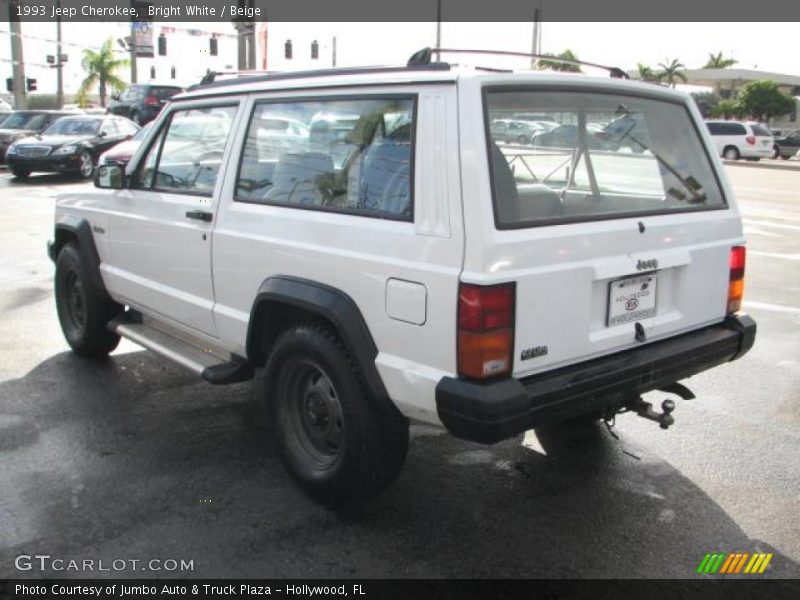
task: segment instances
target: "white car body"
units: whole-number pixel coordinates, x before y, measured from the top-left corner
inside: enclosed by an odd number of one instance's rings
[[[708,127],[718,155],[727,159],[736,159],[737,157],[749,159],[769,158],[773,155],[774,137],[766,126],[758,124],[739,121],[714,121],[708,120],[705,125]]]
[[[212,194],[207,198],[155,190],[101,189],[59,197],[56,210],[56,225],[84,218],[91,223],[103,282],[112,298],[197,346],[247,358],[248,334],[254,302],[264,280],[285,275],[319,283],[347,294],[359,309],[378,350],[373,362],[389,397],[404,416],[441,426],[436,388],[444,378],[459,378],[456,309],[462,284],[488,285],[515,282],[516,292],[512,365],[509,376],[518,381],[720,324],[726,317],[731,248],[744,243],[740,214],[714,144],[693,102],[683,92],[626,81],[560,74],[421,70],[409,73],[393,71],[276,81],[236,81],[222,87],[192,91],[172,98],[126,169],[130,176],[173,111],[235,104],[235,113]],[[698,132],[699,145],[727,203],[717,209],[586,220],[534,227],[501,229],[495,225],[483,95],[487,87],[528,86],[535,90],[577,90],[645,95],[685,109]],[[413,218],[399,221],[233,200],[249,120],[257,103],[316,98],[407,95],[415,98],[413,164]],[[609,284],[649,271],[657,272],[657,313],[641,320],[647,339],[643,345],[634,322],[608,326]],[[211,221],[187,220],[187,211],[211,212]],[[625,160],[646,160],[627,152]],[[655,158],[646,163],[657,169]]]

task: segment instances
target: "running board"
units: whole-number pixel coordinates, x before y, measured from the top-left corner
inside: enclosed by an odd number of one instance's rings
[[[139,345],[179,364],[201,376],[207,382],[218,385],[236,383],[253,379],[255,374],[252,366],[242,358],[233,355],[227,360],[210,349],[204,349],[161,329],[155,327],[143,322],[137,313],[125,315],[110,322],[108,328],[117,334]]]

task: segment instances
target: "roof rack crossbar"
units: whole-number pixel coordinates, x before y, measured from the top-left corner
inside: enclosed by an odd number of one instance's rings
[[[409,61],[409,66],[416,65],[425,64],[425,61],[431,62],[434,54],[439,61],[442,53],[511,56],[545,60],[578,66],[584,66],[601,69],[608,71],[612,78],[616,78],[629,79],[628,74],[623,70],[617,67],[609,66],[580,60],[566,59],[555,56],[511,51],[493,50],[467,49],[429,48],[425,48],[413,54]]]
[[[252,72],[254,75],[244,75],[238,78],[216,81],[211,76],[214,72],[207,74],[200,83],[189,87],[189,90],[212,88],[235,85],[286,80],[311,78],[333,76],[414,71],[449,70],[451,66],[446,63],[436,62],[431,62],[426,64],[401,66],[349,67],[287,72]]]

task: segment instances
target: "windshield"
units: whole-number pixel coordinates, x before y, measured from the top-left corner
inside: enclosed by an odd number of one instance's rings
[[[55,122],[43,132],[43,135],[95,135],[100,129],[101,119],[80,119],[62,118]]]
[[[725,207],[725,201],[700,138],[689,113],[682,104],[614,94],[580,92],[510,91],[496,89],[487,94],[487,116],[490,123],[522,111],[533,112],[544,121],[555,124],[554,128],[538,130],[525,142],[497,134],[494,127],[489,128],[489,149],[496,220],[499,228],[532,226],[544,222],[585,220]]]
[[[36,130],[42,127],[46,120],[46,115],[39,113],[14,113],[9,116],[0,124],[0,128],[5,129],[23,129]]]

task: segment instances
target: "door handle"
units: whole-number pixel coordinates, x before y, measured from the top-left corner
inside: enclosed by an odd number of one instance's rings
[[[212,221],[213,213],[204,211],[198,211],[187,211],[185,214],[186,217],[192,219],[208,222]]]

